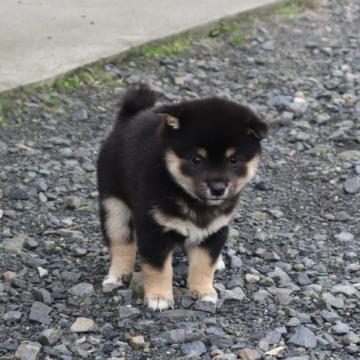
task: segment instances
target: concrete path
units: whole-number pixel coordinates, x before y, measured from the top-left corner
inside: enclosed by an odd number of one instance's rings
[[[0,0],[0,92],[24,85],[50,79],[57,75],[86,64],[121,53],[134,46],[175,34],[209,22],[263,5],[274,3],[278,0],[101,0]]]

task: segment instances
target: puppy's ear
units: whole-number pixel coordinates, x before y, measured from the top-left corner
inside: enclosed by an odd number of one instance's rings
[[[247,133],[255,138],[260,141],[266,137],[268,133],[268,125],[256,116],[254,116],[248,121],[247,126]]]
[[[176,130],[180,129],[181,125],[180,118],[180,109],[175,105],[165,105],[155,109],[155,113],[157,113],[163,117],[164,117],[166,127],[170,129]]]
[[[165,120],[166,126],[171,128],[175,130],[178,130],[180,127],[180,123],[178,118],[169,114],[162,113],[159,115],[163,115],[165,118]]]

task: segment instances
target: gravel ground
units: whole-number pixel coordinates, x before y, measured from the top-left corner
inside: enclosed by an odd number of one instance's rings
[[[137,56],[123,62],[105,65],[105,72],[113,78],[105,84],[84,80],[68,91],[52,88],[39,90],[11,101],[12,110],[0,130],[0,359],[12,359],[15,353],[21,359],[155,359],[295,359],[360,359],[360,206],[360,77],[360,0],[323,1],[320,8],[307,10],[290,21],[293,9],[278,11],[281,15],[258,19],[244,42],[240,41],[242,35],[223,30],[216,38],[199,38],[183,54],[155,57]],[[224,255],[226,270],[216,275],[216,285],[220,298],[216,308],[205,303],[196,303],[185,294],[186,259],[180,253],[174,258],[176,309],[159,313],[148,311],[142,303],[138,275],[133,281],[130,289],[116,289],[104,294],[100,284],[109,266],[109,256],[101,240],[96,201],[95,161],[101,141],[111,125],[122,84],[132,84],[141,80],[149,81],[160,93],[162,102],[217,94],[247,103],[266,119],[273,129],[264,144],[264,161],[254,183],[245,189]]]

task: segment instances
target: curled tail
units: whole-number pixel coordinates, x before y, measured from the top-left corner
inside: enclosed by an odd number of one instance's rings
[[[133,116],[142,111],[146,109],[150,108],[154,106],[156,101],[156,94],[147,84],[141,84],[136,86],[130,87],[126,92],[122,99],[121,106],[118,119],[126,118]]]

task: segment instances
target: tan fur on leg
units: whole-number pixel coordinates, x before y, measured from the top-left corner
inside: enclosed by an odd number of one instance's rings
[[[216,264],[213,264],[210,256],[207,250],[199,247],[188,247],[187,251],[188,255],[189,264],[188,277],[188,288],[191,295],[196,298],[202,301],[216,302],[217,298],[217,294],[213,286],[213,281],[214,273],[216,268]]]
[[[173,300],[172,277],[173,273],[172,264],[172,254],[169,255],[164,264],[162,269],[158,269],[148,264],[144,264],[142,268],[144,276],[144,282],[145,302],[151,310],[163,310],[173,306]]]
[[[102,204],[105,210],[105,230],[109,240],[109,249],[111,256],[111,264],[108,275],[105,278],[103,282],[103,286],[110,286],[114,285],[123,286],[123,280],[131,276],[135,262],[136,256],[136,243],[131,237],[130,221],[131,217],[131,211],[124,201],[114,197],[111,197],[104,200]]]
[[[136,256],[136,250],[137,250],[135,242],[130,243],[118,245],[110,247],[111,259],[111,264],[108,275],[106,277],[103,282],[103,286],[112,285],[116,284],[120,286],[123,285],[123,280],[128,280],[132,274],[135,262]]]

